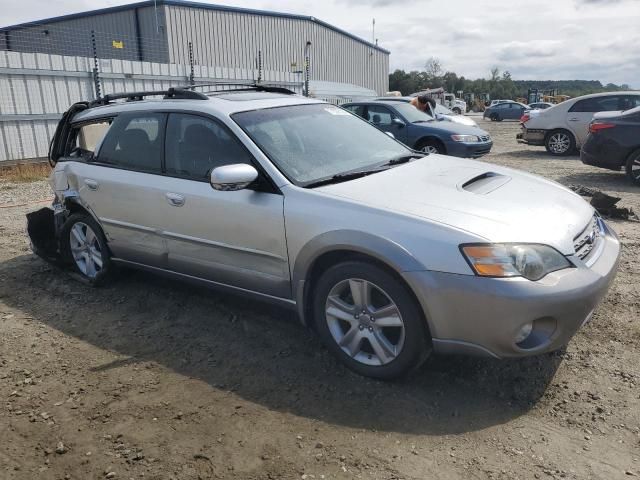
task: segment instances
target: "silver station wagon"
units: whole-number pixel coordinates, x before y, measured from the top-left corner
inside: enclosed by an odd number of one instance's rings
[[[95,102],[74,104],[61,121],[51,146],[53,207],[29,214],[28,228],[35,253],[70,264],[87,282],[99,284],[117,264],[145,269],[271,301],[296,309],[300,318],[346,366],[361,374],[388,380],[416,368],[431,352],[481,355],[502,358],[538,354],[563,347],[590,317],[615,276],[620,250],[618,238],[588,203],[560,185],[532,175],[486,163],[413,151],[362,119],[341,108],[280,89],[257,86],[205,93],[182,89],[112,95]]]

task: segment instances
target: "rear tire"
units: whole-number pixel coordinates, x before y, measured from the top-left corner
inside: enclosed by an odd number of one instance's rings
[[[456,107],[451,110],[456,114],[459,115],[462,113],[460,108]]]
[[[432,351],[431,341],[422,309],[409,290],[393,275],[377,265],[363,261],[349,261],[335,265],[323,273],[315,284],[313,295],[313,316],[317,332],[325,345],[343,364],[360,375],[385,380],[395,379],[406,374],[420,366]]]
[[[62,227],[60,235],[60,244],[63,257],[70,263],[82,281],[91,285],[97,286],[104,282],[112,271],[111,257],[103,231],[97,222],[88,213],[75,213],[70,216]]]
[[[545,147],[548,153],[555,156],[565,156],[570,154],[576,150],[576,142],[573,134],[566,130],[558,129],[559,130],[554,130],[548,133],[545,138]]]
[[[446,154],[446,150],[443,144],[437,139],[433,138],[429,138],[420,141],[416,146],[416,150],[429,154]]]
[[[640,149],[639,149],[631,153],[627,160],[626,165],[626,172],[628,176],[635,185],[640,186]]]

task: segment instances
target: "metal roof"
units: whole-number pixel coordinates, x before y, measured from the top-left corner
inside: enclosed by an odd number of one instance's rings
[[[62,21],[89,17],[98,15],[123,11],[144,7],[150,7],[164,5],[195,8],[200,9],[223,11],[244,14],[249,14],[309,21],[339,33],[389,55],[389,51],[359,37],[312,16],[277,12],[240,7],[236,7],[204,3],[187,0],[147,0],[138,2],[77,13],[54,17],[12,25],[0,28],[0,32],[9,31],[17,28],[30,27]]]

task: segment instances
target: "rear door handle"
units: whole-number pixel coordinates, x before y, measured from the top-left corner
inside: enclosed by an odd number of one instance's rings
[[[89,178],[85,179],[84,178],[84,182],[87,187],[91,190],[97,190],[99,185],[97,181],[92,179],[87,179]]]
[[[576,122],[580,120],[577,118],[570,118],[569,121],[574,122]]]
[[[169,204],[172,206],[179,207],[183,206],[185,202],[185,198],[183,195],[169,192],[165,194],[165,195]]]

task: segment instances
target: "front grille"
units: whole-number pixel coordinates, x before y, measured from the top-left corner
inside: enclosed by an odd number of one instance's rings
[[[487,142],[491,140],[491,139],[490,135],[484,135],[479,137],[481,142]]]
[[[574,239],[574,247],[576,256],[585,261],[590,259],[593,254],[597,251],[597,248],[603,240],[603,233],[599,218],[595,214],[589,223]]]

